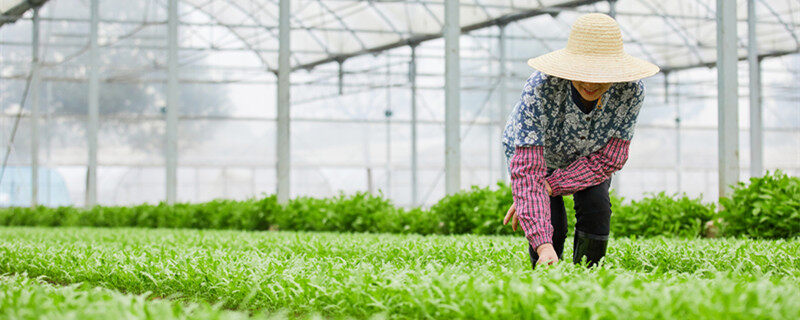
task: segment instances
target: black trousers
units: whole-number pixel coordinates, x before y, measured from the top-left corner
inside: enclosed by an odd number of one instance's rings
[[[609,192],[611,177],[605,181],[599,184],[579,191],[573,194],[574,206],[576,217],[575,233],[581,233],[590,237],[599,239],[603,238],[607,239],[610,231],[610,226],[611,206]],[[563,252],[568,226],[565,206],[562,196],[550,197],[551,218],[551,222],[554,231],[553,233],[552,244],[559,260],[563,260]],[[534,248],[529,243],[529,252],[532,265],[534,269],[539,257]],[[547,175],[551,174],[553,170],[549,168]]]

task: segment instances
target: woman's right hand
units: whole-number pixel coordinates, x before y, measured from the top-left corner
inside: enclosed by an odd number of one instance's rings
[[[547,193],[549,196],[553,196],[553,192],[551,187],[547,181],[544,181],[544,183]]]
[[[536,265],[544,264],[551,265],[559,261],[558,257],[551,243],[546,243],[541,245],[536,248],[539,258]]]
[[[504,226],[505,225],[510,221],[512,222],[512,230],[516,232],[516,226],[518,222],[518,221],[515,208],[515,202],[512,202],[512,204],[507,213],[503,221]]]

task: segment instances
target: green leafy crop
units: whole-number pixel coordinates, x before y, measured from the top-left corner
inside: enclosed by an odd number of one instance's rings
[[[68,319],[69,314],[86,315],[98,314],[106,319],[146,319],[169,318],[164,309],[171,303],[176,317],[201,318],[205,314],[225,318],[219,311],[197,308],[195,312],[174,302],[210,304],[241,313],[287,311],[290,318],[305,318],[315,314],[326,319],[546,319],[800,319],[800,241],[794,240],[728,239],[628,238],[612,239],[602,265],[592,270],[571,264],[571,239],[567,239],[563,263],[531,270],[525,241],[521,237],[462,235],[445,236],[312,232],[248,232],[229,230],[94,228],[0,227],[0,274],[28,275],[64,285],[75,283],[125,292],[129,295],[101,294],[84,297],[67,292],[38,293],[31,283],[0,284],[0,319],[9,311],[11,319],[24,312],[35,318]],[[142,294],[166,299],[159,306],[129,296]]]
[[[760,238],[786,238],[800,236],[800,178],[789,176],[777,169],[773,174],[768,173],[763,177],[752,177],[748,186],[743,182],[739,182],[733,189],[731,197],[722,197],[720,203],[723,209],[720,213],[723,220],[722,227],[724,234]]]
[[[632,201],[629,205],[619,206],[612,214],[611,230],[615,236],[660,236],[698,237],[702,235],[704,225],[716,216],[715,204],[702,204],[701,198],[692,199],[685,195],[681,196],[676,195],[668,196],[663,191],[637,201]]]
[[[438,234],[468,234],[501,235],[514,233],[509,225],[503,225],[502,220],[513,201],[510,185],[500,182],[494,187],[474,187],[444,197],[429,209],[398,207],[381,194],[357,193],[349,195],[342,194],[329,198],[299,197],[292,199],[286,204],[278,204],[276,195],[238,201],[219,199],[204,203],[148,204],[127,207],[121,206],[98,206],[88,209],[69,207],[49,208],[42,206],[34,208],[13,207],[0,209],[0,225],[39,226],[71,226],[271,230]],[[721,199],[726,209],[723,213],[725,234],[770,238],[800,236],[800,178],[777,174],[753,179],[747,188],[741,182],[730,199]],[[702,235],[707,222],[718,219],[714,204],[703,204],[701,198],[693,199],[683,195],[650,194],[643,199],[623,205],[624,199],[611,190],[610,197],[612,211],[611,232],[617,236],[659,236],[696,237]],[[574,201],[572,196],[563,196],[570,233],[574,231],[575,219]]]
[[[500,181],[498,190],[492,190],[488,187],[481,188],[473,185],[469,190],[463,190],[454,194],[446,196],[430,208],[431,214],[438,218],[441,227],[440,232],[444,234],[462,234],[466,233],[483,234],[511,234],[512,230],[502,224],[502,219],[513,202],[510,187]]]

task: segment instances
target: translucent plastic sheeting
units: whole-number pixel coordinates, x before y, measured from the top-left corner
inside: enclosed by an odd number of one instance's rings
[[[443,1],[407,1],[303,0],[292,2],[292,66],[303,65],[328,58],[349,55],[422,36],[434,36],[440,33],[443,23]],[[186,0],[180,2],[181,20],[181,59],[185,65],[196,65],[199,59],[230,66],[236,60],[236,67],[257,67],[275,69],[277,61],[277,0],[256,1],[242,0]],[[667,69],[715,62],[715,2],[711,0],[656,1],[652,0],[618,0],[616,4],[617,18],[622,28],[628,51],[641,58],[646,58]],[[609,12],[607,1],[461,1],[460,22],[464,28],[501,19],[510,19],[528,13],[548,13],[510,23],[508,38],[522,37],[539,49],[526,52],[531,55],[561,47],[568,36],[570,25],[578,15],[590,12]],[[158,0],[127,2],[101,1],[100,45],[148,56],[163,66],[165,55],[148,53],[148,50],[165,50],[165,36],[166,2]],[[797,23],[800,18],[800,4],[792,1],[775,1],[757,0],[759,49],[763,53],[796,51],[798,47]],[[46,4],[45,9],[52,7],[56,10],[43,20],[44,33],[52,23],[54,36],[46,40],[59,45],[64,57],[81,50],[88,31],[88,4],[75,0],[65,0]],[[740,0],[738,15],[740,21],[739,54],[744,57],[746,48],[746,1]],[[18,38],[30,32],[8,32],[4,39],[24,42],[30,40]],[[2,29],[20,29],[16,23]]]
[[[100,122],[98,133],[98,156],[98,163],[106,165],[119,166],[127,165],[131,166],[144,165],[148,166],[163,165],[165,161],[163,153],[164,143],[165,122],[161,120],[142,120],[138,121],[122,120],[106,120]]]
[[[140,203],[151,203],[155,204],[163,201],[166,190],[164,181],[166,180],[164,166],[158,166],[138,167],[132,166],[98,166],[98,203],[108,205],[116,204],[123,205],[128,205]],[[80,199],[81,205],[84,199]],[[181,184],[187,182],[185,179]]]
[[[242,120],[184,120],[179,122],[179,140],[178,144],[179,152],[179,165],[202,166],[212,167],[219,166],[274,166],[275,152],[275,126],[274,122]]]
[[[335,0],[331,1],[293,1],[292,38],[293,64],[302,65],[333,56],[351,54],[409,39],[422,35],[440,34],[443,23],[443,1],[360,1]],[[668,68],[715,61],[715,2],[710,0],[677,1],[621,0],[616,3],[617,19],[623,27],[624,36],[632,42],[628,49],[637,56],[653,58],[657,64]],[[547,28],[537,28],[531,23],[528,29],[537,31],[527,35],[531,41],[565,40],[571,23],[577,15],[589,12],[609,12],[608,4],[604,1],[584,1],[585,5],[571,8],[576,1],[461,1],[460,22],[463,28],[514,14],[522,14],[536,10],[554,14],[542,16]],[[254,38],[252,46],[277,47],[277,1],[260,2],[232,0],[206,2],[190,0],[184,2],[188,9],[187,20],[198,23],[212,22],[222,24],[243,41]],[[757,5],[759,29],[760,46],[765,52],[797,50],[796,27],[800,5],[787,1],[759,1]],[[273,69],[277,58],[273,51],[261,52],[261,60]],[[739,10],[740,30],[746,30],[747,10]],[[745,55],[744,40],[741,36],[740,54]],[[519,24],[527,25],[532,18]],[[570,8],[556,8],[564,4]],[[266,30],[252,27],[264,26]]]

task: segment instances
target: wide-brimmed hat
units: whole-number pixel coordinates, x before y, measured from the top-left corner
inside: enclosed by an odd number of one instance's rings
[[[632,81],[651,76],[659,72],[659,67],[647,61],[631,56],[624,51],[622,37],[618,23],[610,16],[600,13],[589,13],[579,17],[572,26],[567,42],[566,47],[528,60],[528,65],[546,74],[566,79],[597,83],[624,82]]]

